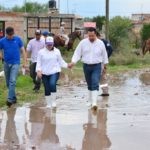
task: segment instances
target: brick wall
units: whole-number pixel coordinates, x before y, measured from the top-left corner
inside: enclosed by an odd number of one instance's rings
[[[9,27],[7,26],[12,26],[14,28],[15,32],[15,34],[20,36],[21,38],[26,39],[26,19],[23,14],[20,13],[0,12],[0,21],[5,21],[5,28]]]

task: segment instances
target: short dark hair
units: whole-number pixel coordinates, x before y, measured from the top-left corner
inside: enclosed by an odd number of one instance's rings
[[[7,27],[6,30],[6,34],[9,35],[14,34],[14,28],[12,27]]]
[[[90,27],[90,29],[89,27],[87,31],[90,32],[94,32],[96,35],[97,30],[96,32],[96,28],[92,27]]]

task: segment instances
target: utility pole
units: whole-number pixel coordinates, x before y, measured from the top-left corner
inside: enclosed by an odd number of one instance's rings
[[[105,29],[106,39],[109,40],[109,0],[106,0],[106,28]]]

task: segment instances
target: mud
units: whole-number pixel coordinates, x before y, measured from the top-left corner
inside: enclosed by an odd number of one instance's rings
[[[94,112],[86,107],[87,93],[86,84],[82,81],[79,85],[59,87],[57,100],[58,108],[54,111],[47,109],[45,106],[44,100],[42,100],[35,105],[27,104],[22,107],[14,107],[6,111],[2,110],[0,112],[0,150],[66,150],[150,150],[150,141],[149,143],[150,135],[150,70],[145,71],[138,71],[120,74],[113,76],[109,76],[109,83],[110,97],[103,98],[99,96],[99,100],[98,102],[99,108],[97,112]]]

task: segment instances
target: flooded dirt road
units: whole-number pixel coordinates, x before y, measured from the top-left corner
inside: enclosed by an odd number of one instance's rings
[[[27,104],[22,107],[12,108],[6,111],[0,110],[0,150],[33,150],[31,149],[39,150],[150,150],[150,70],[147,71],[137,71],[129,73],[118,74],[109,78],[110,97],[103,98],[99,96],[99,108],[97,112],[94,112],[87,108],[86,104],[87,96],[87,91],[86,86],[84,83],[80,85],[72,86],[59,87],[58,97],[57,101],[58,107],[56,111],[52,111],[46,108],[43,102],[39,104],[31,106],[30,104]]]

